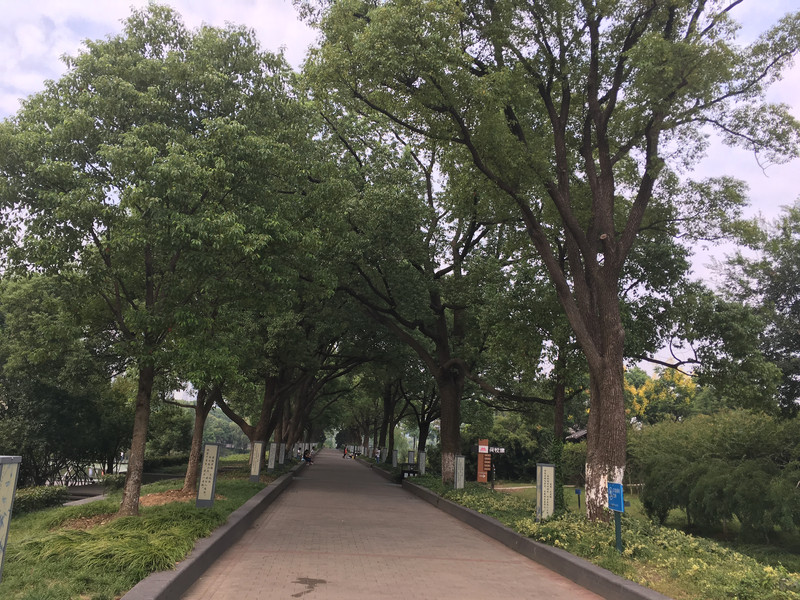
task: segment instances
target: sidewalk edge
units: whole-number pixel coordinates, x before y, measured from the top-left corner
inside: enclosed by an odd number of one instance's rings
[[[230,515],[226,523],[215,529],[209,537],[198,540],[193,549],[186,558],[176,565],[175,570],[153,573],[135,585],[132,589],[122,596],[121,600],[174,600],[184,594],[214,562],[223,553],[242,537],[256,519],[289,486],[297,472],[304,467],[304,463],[300,463],[256,494]]]
[[[401,486],[411,493],[519,553],[598,595],[609,600],[672,600],[667,596],[623,578],[584,559],[575,556],[561,549],[543,544],[521,535],[492,518],[443,498],[430,490],[404,479]]]

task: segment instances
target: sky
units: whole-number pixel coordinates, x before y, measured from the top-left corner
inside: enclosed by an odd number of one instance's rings
[[[20,99],[42,90],[45,79],[58,79],[66,70],[60,56],[77,54],[83,47],[82,40],[103,38],[121,31],[121,21],[129,15],[132,7],[144,7],[148,0],[0,0],[0,118],[11,116],[19,109]],[[205,24],[221,26],[228,22],[245,25],[255,30],[263,48],[275,52],[283,49],[288,62],[296,68],[300,67],[308,49],[315,41],[317,34],[300,21],[290,0],[170,0],[166,2],[180,13],[186,25],[192,28]],[[696,173],[703,176],[734,175],[749,182],[751,202],[750,214],[772,219],[780,214],[780,207],[794,202],[800,195],[800,158],[783,165],[772,165],[765,172],[750,153],[712,143],[707,157],[696,166]],[[800,10],[800,0],[746,0],[731,12],[742,25],[740,36],[742,43],[751,41],[762,31],[779,20],[786,13]],[[769,100],[789,104],[795,117],[800,119],[800,65],[796,64],[783,80],[770,89]],[[695,273],[703,279],[713,277],[707,268],[711,257],[721,257],[721,249],[699,247],[694,262]]]

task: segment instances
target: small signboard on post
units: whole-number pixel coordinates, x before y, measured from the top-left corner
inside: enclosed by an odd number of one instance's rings
[[[608,509],[620,513],[624,512],[623,484],[619,483],[608,482]]]
[[[608,492],[608,506],[609,510],[614,511],[615,522],[616,548],[618,552],[622,553],[621,524],[621,515],[624,511],[624,496],[622,483],[608,482],[607,486]]]
[[[537,499],[536,518],[538,522],[553,515],[555,507],[555,465],[538,463],[537,466],[537,484],[536,493]]]
[[[0,456],[0,581],[2,581],[2,572],[10,522],[21,460],[21,456]]]
[[[255,442],[252,447],[251,471],[250,476],[250,482],[257,482],[260,480],[261,460],[263,449],[263,442]]]
[[[198,488],[196,502],[196,508],[206,508],[213,507],[219,455],[219,444],[206,444],[204,448],[202,467],[200,479],[198,483]]]
[[[419,467],[418,465],[420,475],[425,475],[426,471],[426,452],[422,451],[424,452],[419,452],[418,457]]]

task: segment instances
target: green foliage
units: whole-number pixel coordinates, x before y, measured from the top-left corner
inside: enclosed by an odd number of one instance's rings
[[[662,423],[631,434],[630,453],[644,487],[641,498],[647,513],[662,523],[672,508],[685,509],[690,524],[718,529],[735,518],[741,523],[743,536],[765,538],[777,528],[785,532],[795,532],[800,524],[800,490],[796,487],[800,476],[800,463],[797,458],[800,426],[796,421],[778,422],[772,417],[740,411],[728,411],[709,416],[703,415],[691,418],[682,423]]]
[[[185,466],[188,462],[189,457],[187,452],[182,454],[161,456],[146,456],[144,464],[144,470],[147,472],[157,472],[163,469],[176,466]]]
[[[800,408],[800,338],[797,334],[800,329],[800,275],[796,266],[800,263],[800,200],[785,208],[781,217],[760,231],[761,237],[758,243],[754,244],[757,254],[755,258],[746,258],[741,253],[728,260],[726,271],[726,292],[733,298],[753,306],[766,324],[757,344],[767,359],[773,362],[780,371],[780,381],[778,385],[778,402],[783,416],[795,416]]]
[[[21,514],[61,505],[68,500],[69,493],[66,487],[62,486],[35,486],[37,487],[18,488],[16,492],[13,509],[14,514]]]
[[[585,474],[586,468],[587,445],[585,440],[577,443],[569,443],[564,445],[562,449],[562,462],[564,473],[564,483],[580,486],[584,486],[586,478]]]
[[[166,456],[174,453],[187,454],[191,447],[194,419],[194,414],[192,410],[168,404],[164,404],[152,411],[148,431],[146,459],[153,457]]]
[[[763,337],[766,321],[753,308],[736,301],[727,300],[698,285],[693,293],[682,296],[675,300],[682,315],[682,324],[679,336],[694,346],[699,363],[694,373],[698,384],[711,387],[727,407],[755,409],[777,414],[779,406],[776,400],[776,393],[781,373],[776,366],[754,341]]]
[[[114,474],[110,474],[103,476],[101,480],[105,493],[109,493],[121,490],[124,487],[126,475],[121,473]]]

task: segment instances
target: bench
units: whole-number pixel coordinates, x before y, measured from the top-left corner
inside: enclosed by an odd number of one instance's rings
[[[417,463],[398,463],[401,471],[401,479],[408,477],[415,476],[419,476],[419,469]]]

